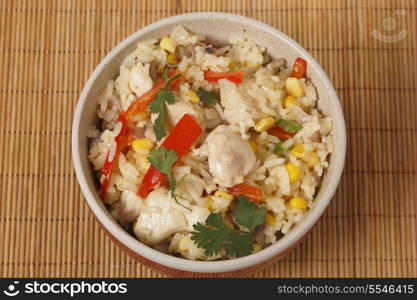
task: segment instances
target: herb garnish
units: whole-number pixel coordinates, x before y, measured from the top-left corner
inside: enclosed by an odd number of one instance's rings
[[[200,87],[199,87],[197,91],[197,94],[201,101],[202,102],[208,106],[212,106],[216,104],[216,100],[218,99],[218,95],[216,93],[207,91]]]
[[[175,98],[170,82],[181,76],[181,74],[177,74],[171,77],[168,77],[168,69],[165,69],[164,76],[166,82],[164,86],[160,88],[160,89],[156,94],[155,99],[149,103],[149,110],[153,113],[158,113],[158,117],[156,119],[154,123],[154,128],[157,140],[161,140],[166,134],[166,124],[165,120],[166,118],[165,103],[170,104],[175,103]]]
[[[205,249],[205,255],[210,256],[218,254],[221,250],[225,251],[226,255],[234,257],[238,257],[248,255],[253,251],[251,240],[256,227],[264,223],[266,211],[266,207],[260,207],[256,204],[252,202],[245,196],[239,195],[237,200],[236,207],[234,211],[234,218],[236,223],[247,228],[249,231],[240,230],[231,228],[224,224],[221,213],[211,213],[206,220],[205,224],[198,223],[193,226],[195,231],[192,234],[191,238],[199,248]]]
[[[262,206],[262,208],[252,201],[250,201],[246,196],[239,195],[237,199],[236,207],[234,211],[234,216],[237,223],[247,228],[252,231],[259,225],[263,224],[264,222],[266,211],[266,207]]]
[[[154,168],[163,173],[167,175],[168,182],[169,186],[168,189],[170,192],[172,197],[176,202],[178,204],[188,209],[188,208],[179,203],[175,195],[176,183],[175,177],[173,175],[172,168],[174,164],[178,161],[178,157],[177,153],[173,150],[168,150],[162,147],[161,148],[155,149],[151,151],[148,159]]]

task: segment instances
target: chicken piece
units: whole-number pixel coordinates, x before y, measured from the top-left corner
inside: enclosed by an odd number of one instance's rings
[[[188,224],[186,230],[191,231],[193,231],[193,225],[197,224],[198,223],[205,223],[205,222],[207,218],[210,214],[210,210],[207,208],[195,205],[191,206],[191,211],[185,214],[185,218],[186,218]]]
[[[191,202],[197,201],[201,197],[204,190],[205,185],[205,181],[198,176],[193,174],[187,174],[178,182],[177,180],[176,193],[181,196],[181,198]]]
[[[145,243],[152,245],[158,244],[166,239],[176,232],[183,229],[187,224],[183,211],[184,209],[177,204],[175,202],[164,188],[158,188],[149,194],[145,202],[137,221],[134,226],[134,233]]]
[[[239,134],[231,131],[224,125],[220,125],[208,135],[206,142],[208,150],[208,160],[210,173],[213,175],[213,181],[216,183],[226,187],[230,187],[243,182],[244,177],[252,170],[255,165],[256,159],[255,155],[248,142],[243,140],[242,139]]]
[[[173,30],[170,36],[178,45],[186,46],[191,44],[192,45],[193,45],[200,41],[205,39],[205,37],[200,35],[192,34],[186,30],[183,26],[179,25],[177,25]]]
[[[127,224],[132,223],[138,216],[140,212],[143,205],[143,200],[135,193],[129,190],[126,190],[122,192],[120,199],[120,216],[121,220]]]
[[[142,63],[138,63],[130,70],[129,75],[129,88],[135,93],[137,97],[141,96],[152,88],[153,84],[153,82],[150,76],[149,70],[150,68],[150,64],[147,64],[143,65]]]
[[[219,125],[222,121],[220,116],[216,109],[212,107],[210,108],[206,108],[204,109],[205,113],[206,125],[207,123],[207,128],[212,129],[213,129]]]
[[[204,109],[198,105],[184,102],[178,102],[178,101],[173,104],[167,106],[167,120],[168,124],[166,125],[170,128],[173,128],[182,117],[186,114],[190,114],[199,125],[204,130],[206,126],[206,119]]]
[[[219,82],[221,104],[224,108],[224,114],[225,120],[231,124],[238,124],[245,121],[249,119],[256,120],[261,118],[265,116],[252,98],[244,96],[238,89],[236,85],[228,80],[222,78]]]

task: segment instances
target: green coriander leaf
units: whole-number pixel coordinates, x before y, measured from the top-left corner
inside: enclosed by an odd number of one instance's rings
[[[266,207],[260,207],[255,203],[251,201],[246,197],[240,194],[237,199],[236,207],[234,212],[234,216],[237,223],[253,231],[256,227],[264,223],[266,212]]]
[[[172,168],[174,163],[178,161],[178,157],[177,153],[173,150],[168,150],[165,148],[160,148],[150,151],[149,161],[155,169],[167,175],[169,184],[169,189],[174,199],[175,199],[175,192],[176,182],[172,172]]]
[[[156,95],[155,99],[149,103],[149,110],[153,113],[158,113],[163,109],[164,103],[164,96],[158,92]]]
[[[248,255],[253,252],[252,241],[252,235],[255,228],[264,223],[266,212],[266,207],[260,207],[256,204],[252,202],[245,196],[239,195],[237,201],[236,208],[234,211],[235,222],[240,225],[248,228],[250,232],[234,229],[229,227],[224,224],[221,213],[211,213],[206,220],[206,224],[197,223],[193,226],[194,230],[192,233],[191,238],[199,248],[204,249],[207,256],[212,256],[217,254],[224,250],[227,256],[238,257]]]
[[[213,227],[216,227],[223,230],[228,230],[228,229],[232,230],[232,229],[225,225],[223,221],[221,213],[213,213],[209,215],[206,220],[206,225]]]
[[[168,90],[163,93],[165,93],[164,95],[166,103],[168,103],[170,105],[175,103],[175,97],[173,92],[172,89],[169,88]]]
[[[153,113],[159,113],[154,123],[154,128],[157,140],[161,140],[162,138],[166,136],[166,122],[165,103],[170,104],[175,104],[175,96],[170,84],[171,81],[182,75],[178,74],[172,77],[168,77],[168,71],[166,68],[163,76],[166,80],[165,84],[156,94],[154,100],[149,103],[149,110]]]
[[[206,220],[206,225],[199,223],[194,225],[193,227],[195,231],[192,234],[191,238],[199,248],[205,249],[205,254],[208,256],[212,256],[220,253],[223,248],[226,254],[230,256],[237,257],[247,255],[252,252],[251,239],[251,234],[249,233],[227,227],[223,222],[221,213],[211,213]]]
[[[279,141],[275,146],[274,151],[273,149],[273,153],[277,155],[279,154],[283,155],[287,149],[283,146],[284,142],[283,141]]]
[[[224,243],[224,248],[226,255],[234,257],[239,257],[251,254],[253,250],[253,248],[251,242],[251,233],[242,231],[234,230],[233,234],[229,234],[227,237],[226,241]]]
[[[154,122],[154,129],[157,140],[161,140],[165,135],[166,137],[165,122],[165,110],[163,109],[159,112],[158,116]]]
[[[149,157],[149,161],[155,168],[156,169],[162,173],[166,174],[168,177],[172,173],[171,169],[175,162],[178,161],[178,157],[177,153],[173,150],[168,150],[165,148],[159,148],[151,151]]]
[[[198,96],[202,102],[208,106],[211,106],[215,105],[218,98],[218,96],[216,93],[207,91],[200,87],[199,87],[197,91]]]
[[[222,250],[224,242],[228,237],[233,230],[227,227],[223,222],[222,218],[221,213],[212,213],[207,217],[206,221],[206,225],[199,223],[193,225],[194,231],[192,234],[191,239],[196,243],[197,247],[205,249],[205,255],[210,256],[216,255]]]
[[[165,148],[159,148],[151,151],[148,159],[154,168],[163,173],[167,175],[169,187],[167,188],[170,192],[172,197],[176,202],[178,204],[182,206],[187,209],[190,209],[180,203],[177,199],[175,193],[176,185],[176,181],[172,171],[172,166],[179,160],[177,153],[173,150],[168,150]]]
[[[280,119],[277,123],[277,125],[287,132],[293,133],[297,132],[302,129],[302,125],[295,121]]]

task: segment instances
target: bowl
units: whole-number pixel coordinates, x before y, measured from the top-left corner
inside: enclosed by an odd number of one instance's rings
[[[178,277],[240,277],[248,275],[277,261],[290,251],[299,243],[321,216],[333,197],[341,176],[345,160],[346,142],[346,133],[343,112],[334,88],[323,70],[308,52],[288,36],[274,28],[253,19],[231,14],[212,12],[202,12],[179,15],[167,18],[142,28],[128,37],[119,44],[103,59],[90,76],[79,98],[74,115],[72,131],[72,153],[74,166],[81,189],[90,208],[98,221],[114,242],[142,263],[167,275]],[[258,44],[267,48],[268,54],[274,58],[283,57],[292,62],[299,56],[307,60],[308,64],[307,76],[316,87],[319,97],[318,107],[324,115],[332,117],[333,123],[332,134],[334,141],[334,151],[330,158],[330,163],[315,199],[315,204],[307,213],[302,221],[293,227],[289,233],[270,246],[249,256],[221,261],[194,261],[176,257],[152,249],[133,237],[112,217],[100,198],[93,169],[88,159],[89,140],[86,133],[99,122],[96,114],[97,104],[96,100],[104,88],[107,81],[116,77],[119,71],[119,67],[125,57],[135,49],[137,42],[153,38],[158,38],[169,34],[178,23],[193,32],[207,36],[209,40],[216,44],[227,43],[229,39],[244,35]]]

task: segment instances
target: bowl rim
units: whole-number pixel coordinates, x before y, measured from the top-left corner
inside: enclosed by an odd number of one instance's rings
[[[205,273],[218,273],[235,271],[251,267],[269,260],[283,253],[298,241],[310,230],[320,217],[332,199],[340,180],[344,167],[346,151],[346,133],[344,117],[340,101],[331,82],[322,68],[310,54],[300,45],[284,33],[262,22],[246,17],[234,14],[219,12],[196,12],[177,15],[159,20],[140,29],[130,35],[113,48],[100,62],[91,74],[80,95],[74,112],[71,141],[72,159],[77,178],[83,194],[90,208],[98,220],[113,237],[133,252],[147,259],[171,268],[188,272]],[[315,70],[318,76],[328,90],[329,96],[333,101],[335,112],[338,117],[338,125],[337,129],[340,140],[338,142],[338,157],[333,163],[339,165],[323,193],[322,198],[302,221],[285,236],[270,246],[258,252],[243,257],[219,261],[195,261],[177,257],[160,252],[144,244],[133,237],[118,224],[97,202],[93,193],[88,186],[86,178],[88,174],[84,173],[79,152],[79,127],[82,116],[81,112],[87,100],[87,96],[99,74],[113,58],[129,44],[143,35],[161,26],[185,20],[193,20],[199,18],[223,18],[259,29],[285,41],[293,48],[297,49],[309,62]]]

